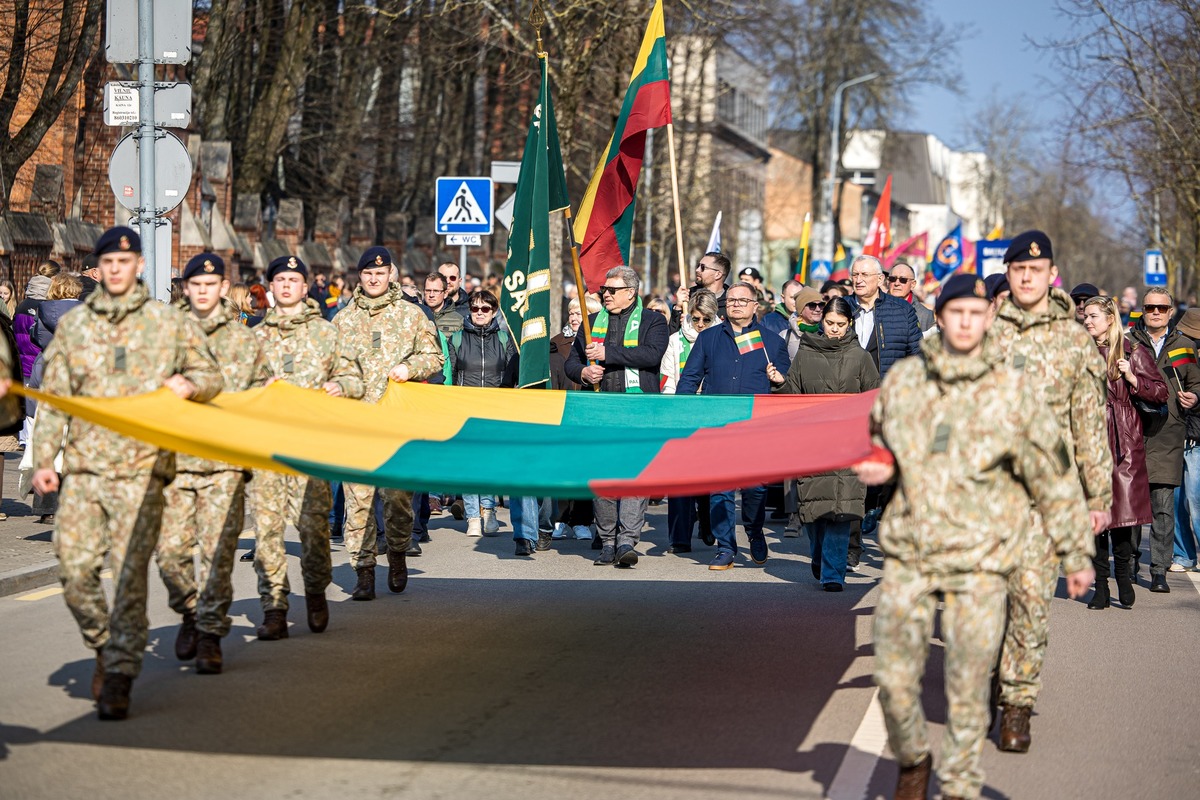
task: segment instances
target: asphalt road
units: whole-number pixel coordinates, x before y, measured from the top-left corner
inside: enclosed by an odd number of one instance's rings
[[[889,796],[897,773],[888,752],[875,759],[880,730],[872,706],[870,629],[879,553],[841,594],[825,594],[811,577],[803,540],[771,538],[772,558],[764,568],[743,560],[734,570],[712,574],[704,567],[712,551],[700,544],[691,557],[665,555],[665,510],[654,508],[637,569],[595,568],[587,542],[565,541],[533,559],[515,559],[509,538],[467,539],[463,524],[439,517],[404,595],[381,594],[375,603],[349,601],[354,576],[337,544],[330,628],[319,636],[306,630],[301,599],[293,607],[291,639],[273,643],[253,639],[260,616],[250,565],[237,564],[234,632],[225,641],[226,673],[202,677],[172,658],[177,617],[167,608],[162,584],[152,579],[150,647],[126,723],[98,723],[87,691],[93,660],[55,588],[0,599],[0,797],[247,798],[789,798]],[[1170,596],[1140,591],[1135,609],[1096,612],[1060,596],[1053,605],[1052,641],[1030,755],[1000,754],[990,742],[984,756],[988,798],[1194,798],[1200,791],[1200,707],[1193,674],[1200,661],[1200,575],[1170,575]],[[926,679],[926,706],[940,743],[942,650],[935,640]],[[298,544],[289,540],[293,586],[299,583]]]

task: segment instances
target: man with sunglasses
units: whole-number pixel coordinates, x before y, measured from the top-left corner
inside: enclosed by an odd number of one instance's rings
[[[1058,274],[1049,237],[1041,231],[1031,230],[1014,237],[1004,257],[1011,294],[999,309],[989,335],[997,341],[1006,364],[1023,374],[1025,386],[1037,395],[1038,405],[1053,415],[1066,442],[1065,456],[1080,479],[1094,535],[1109,528],[1112,499],[1112,464],[1105,410],[1107,387],[1105,362],[1083,328],[1075,322],[1075,304],[1065,291],[1051,287]],[[1026,535],[1016,568],[1007,580],[1007,623],[998,671],[998,699],[1001,718],[999,748],[1006,752],[1025,753],[1031,745],[1030,718],[1041,687],[1040,677],[1047,647],[1049,606],[1058,584],[1060,562],[1054,543],[1054,533],[1046,530],[1044,519],[1031,509],[1029,530],[1013,532]],[[1095,548],[1092,537],[1078,545],[1090,558]]]
[[[886,278],[888,294],[903,299],[912,306],[916,315],[919,327],[922,333],[935,326],[934,312],[917,299],[913,292],[916,285],[915,270],[904,261],[896,261]]]
[[[681,307],[688,302],[690,292],[700,290],[710,291],[717,298],[718,308],[718,317],[722,320],[726,318],[726,291],[729,287],[725,282],[731,273],[732,265],[728,257],[718,252],[709,252],[704,255],[697,264],[695,270],[695,284],[690,290],[686,287],[680,287],[676,293],[676,302],[669,322],[669,332],[678,331],[681,325]]]
[[[1197,394],[1200,390],[1200,370],[1197,366],[1193,342],[1188,337],[1170,327],[1174,306],[1171,295],[1165,288],[1150,288],[1145,293],[1142,304],[1143,315],[1134,326],[1130,336],[1136,344],[1151,349],[1169,388],[1167,415],[1158,422],[1145,427],[1145,457],[1149,481],[1152,512],[1150,557],[1151,592],[1166,593],[1170,591],[1165,575],[1173,560],[1175,489],[1182,484],[1187,412],[1197,406]],[[1140,554],[1141,527],[1135,529],[1135,544],[1132,567],[1135,575]]]
[[[669,335],[667,320],[657,312],[643,307],[640,297],[640,280],[637,272],[629,267],[619,266],[607,271],[604,283],[598,290],[604,310],[591,316],[590,340],[585,339],[582,325],[577,334],[563,368],[567,378],[590,389],[595,385],[603,392],[635,394],[660,393],[659,368],[668,345]],[[601,553],[594,563],[598,566],[632,567],[638,560],[636,549],[644,523],[648,497],[618,499],[596,498],[594,502],[595,521],[601,544]]]
[[[881,262],[873,256],[859,255],[852,261],[850,272],[854,293],[848,298],[854,314],[855,331],[860,344],[872,357],[883,380],[892,365],[901,359],[919,353],[922,336],[915,312],[910,304],[882,291],[884,280]]]
[[[437,273],[441,275],[445,282],[445,303],[453,307],[464,319],[468,319],[470,315],[469,304],[469,292],[463,289],[461,271],[459,265],[451,262],[445,262],[438,266]]]

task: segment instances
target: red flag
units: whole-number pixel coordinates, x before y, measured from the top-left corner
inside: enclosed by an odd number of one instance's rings
[[[863,254],[881,258],[891,244],[891,224],[890,220],[891,188],[892,176],[889,174],[867,234],[863,249]]]

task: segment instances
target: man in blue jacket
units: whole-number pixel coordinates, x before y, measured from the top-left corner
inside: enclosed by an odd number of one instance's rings
[[[773,385],[782,385],[790,365],[786,342],[779,336],[763,330],[756,320],[757,292],[752,285],[740,281],[726,292],[727,319],[722,323],[705,329],[697,338],[678,383],[677,394],[769,394]],[[710,511],[712,531],[718,542],[718,552],[709,566],[710,570],[726,570],[732,566],[737,552],[735,515],[736,505],[735,490],[711,494]],[[765,486],[742,488],[742,519],[750,545],[751,557],[758,565],[767,562],[768,551],[763,529],[765,517]]]
[[[850,271],[854,292],[848,299],[853,310],[855,329],[860,345],[872,355],[882,380],[895,362],[905,357],[919,353],[922,335],[915,311],[909,303],[882,290],[884,275],[880,261],[872,256],[860,255],[852,262]]]

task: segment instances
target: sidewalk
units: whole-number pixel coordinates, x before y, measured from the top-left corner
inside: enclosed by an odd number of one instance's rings
[[[0,510],[9,516],[6,521],[0,521],[0,596],[10,595],[57,582],[58,568],[51,541],[52,525],[39,525],[31,510],[32,495],[13,499],[19,479],[17,469],[22,453],[4,453],[4,492]]]

